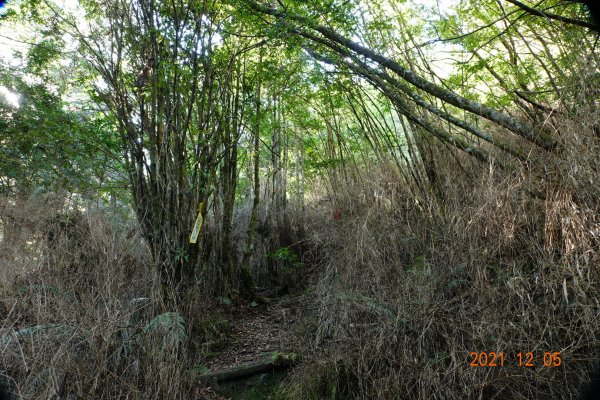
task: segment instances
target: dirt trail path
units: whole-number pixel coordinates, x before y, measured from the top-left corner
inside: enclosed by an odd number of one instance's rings
[[[301,312],[300,295],[289,295],[275,300],[270,304],[254,307],[245,307],[236,311],[232,318],[232,339],[229,347],[207,363],[207,367],[212,371],[258,360],[276,351],[288,352],[293,350],[290,342],[293,326],[298,319]]]
[[[213,358],[207,361],[205,365],[208,369],[210,374],[246,365],[270,358],[279,353],[294,353],[295,349],[292,342],[294,326],[300,318],[302,311],[302,295],[296,294],[285,296],[272,300],[272,303],[255,307],[245,306],[234,310],[230,317],[231,329],[228,347]],[[213,385],[217,392],[221,392],[222,385]],[[230,397],[211,397],[217,400]],[[253,378],[249,377],[241,380],[252,379]],[[254,384],[244,384],[249,387]],[[244,387],[243,383],[237,387]],[[238,398],[236,395],[230,398]],[[255,398],[264,398],[259,396]]]

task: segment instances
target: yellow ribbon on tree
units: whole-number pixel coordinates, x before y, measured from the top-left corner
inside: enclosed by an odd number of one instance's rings
[[[203,223],[202,214],[202,207],[203,203],[201,202],[200,201],[198,208],[198,215],[195,222],[190,238],[189,242],[193,244],[195,244],[199,235],[201,229],[202,221]]]

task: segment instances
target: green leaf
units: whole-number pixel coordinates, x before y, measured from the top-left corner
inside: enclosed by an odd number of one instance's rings
[[[157,316],[142,328],[144,333],[149,333],[160,332],[166,335],[162,340],[172,340],[173,343],[180,344],[186,340],[186,326],[184,318],[178,312],[165,312]]]

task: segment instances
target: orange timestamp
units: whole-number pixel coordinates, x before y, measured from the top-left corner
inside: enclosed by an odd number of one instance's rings
[[[529,351],[527,352],[517,352],[514,356],[510,357],[503,352],[470,352],[468,356],[469,366],[472,367],[503,367],[509,365],[515,365],[519,367],[535,367],[536,365],[540,365],[540,360],[544,367],[558,367],[562,365],[563,361],[562,356],[560,352],[544,352],[541,358],[536,359],[533,352]]]

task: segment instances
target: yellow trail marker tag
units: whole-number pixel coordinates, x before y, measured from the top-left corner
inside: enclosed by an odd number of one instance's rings
[[[195,244],[199,235],[201,229],[202,221],[203,223],[202,216],[202,203],[201,201],[198,207],[198,215],[195,222],[190,238],[189,242],[193,244]]]

